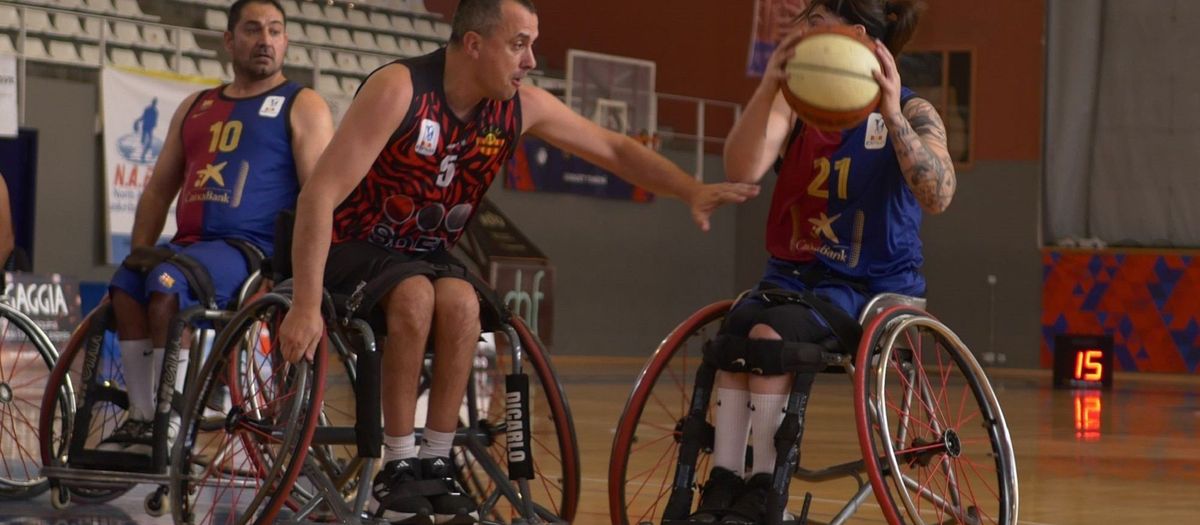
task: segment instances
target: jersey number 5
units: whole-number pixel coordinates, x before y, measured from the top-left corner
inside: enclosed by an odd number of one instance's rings
[[[814,160],[814,169],[817,173],[808,187],[808,194],[812,196],[827,199],[829,198],[829,190],[826,184],[831,172],[831,162],[829,158],[822,157]],[[839,199],[846,199],[848,195],[848,181],[850,173],[851,158],[847,157],[839,160],[832,164],[837,170],[838,183],[837,185],[838,191],[837,195]]]
[[[459,155],[449,155],[442,159],[439,173],[435,183],[439,187],[444,188],[450,185],[456,173],[456,163]]]

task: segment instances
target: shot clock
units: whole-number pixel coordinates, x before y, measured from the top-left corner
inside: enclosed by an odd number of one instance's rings
[[[1056,336],[1055,340],[1053,378],[1055,388],[1082,389],[1111,389],[1114,369],[1112,336],[1106,335],[1088,335],[1065,334]]]

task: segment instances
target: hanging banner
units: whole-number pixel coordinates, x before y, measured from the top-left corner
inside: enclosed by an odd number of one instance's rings
[[[807,6],[809,0],[755,0],[754,8],[755,12],[747,70],[747,75],[753,77],[761,77],[768,61],[778,42],[784,35],[800,12]]]
[[[19,116],[17,70],[17,60],[14,55],[0,54],[0,137],[16,137],[18,133]]]
[[[509,160],[504,183],[506,188],[522,191],[541,191],[570,193],[605,198],[649,202],[653,200],[653,193],[633,185],[599,167],[589,163],[581,158],[567,153],[537,138],[526,136],[521,138],[514,156]]]
[[[101,83],[108,239],[106,246],[108,264],[119,264],[129,252],[136,207],[166,138],[171,118],[177,107],[192,93],[220,82],[165,73],[147,73],[109,67],[102,70]],[[175,232],[174,208],[172,203],[162,236],[167,241]]]
[[[48,337],[55,345],[60,352],[64,350],[73,330],[79,325],[82,319],[81,310],[80,285],[77,279],[57,274],[39,274],[15,272],[4,272],[4,296],[8,305],[29,317]],[[23,333],[15,328],[8,328],[8,321],[0,319],[0,327],[4,335],[0,339],[5,345],[4,349],[15,348],[19,351],[20,347],[10,346],[22,344],[25,340]]]

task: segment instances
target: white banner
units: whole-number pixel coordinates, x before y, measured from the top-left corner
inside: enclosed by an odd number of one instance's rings
[[[107,67],[102,70],[101,86],[104,142],[106,199],[108,224],[107,260],[109,264],[119,264],[129,252],[136,207],[143,189],[150,177],[168,131],[173,113],[189,94],[218,83],[192,77],[184,77],[171,74],[152,74]],[[164,241],[175,234],[174,204],[172,204],[163,233]]]
[[[17,70],[17,60],[14,55],[0,54],[0,137],[16,137],[18,133],[18,113]]]

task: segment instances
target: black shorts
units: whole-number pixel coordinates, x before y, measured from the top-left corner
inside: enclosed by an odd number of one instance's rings
[[[382,311],[375,306],[397,285],[408,278],[419,275],[427,276],[431,281],[443,278],[456,278],[470,282],[467,269],[457,258],[443,250],[415,253],[400,252],[372,244],[366,241],[350,241],[332,246],[325,269],[325,286],[340,304],[337,308],[345,315],[367,319],[376,331],[383,331],[386,327],[385,318]]]

